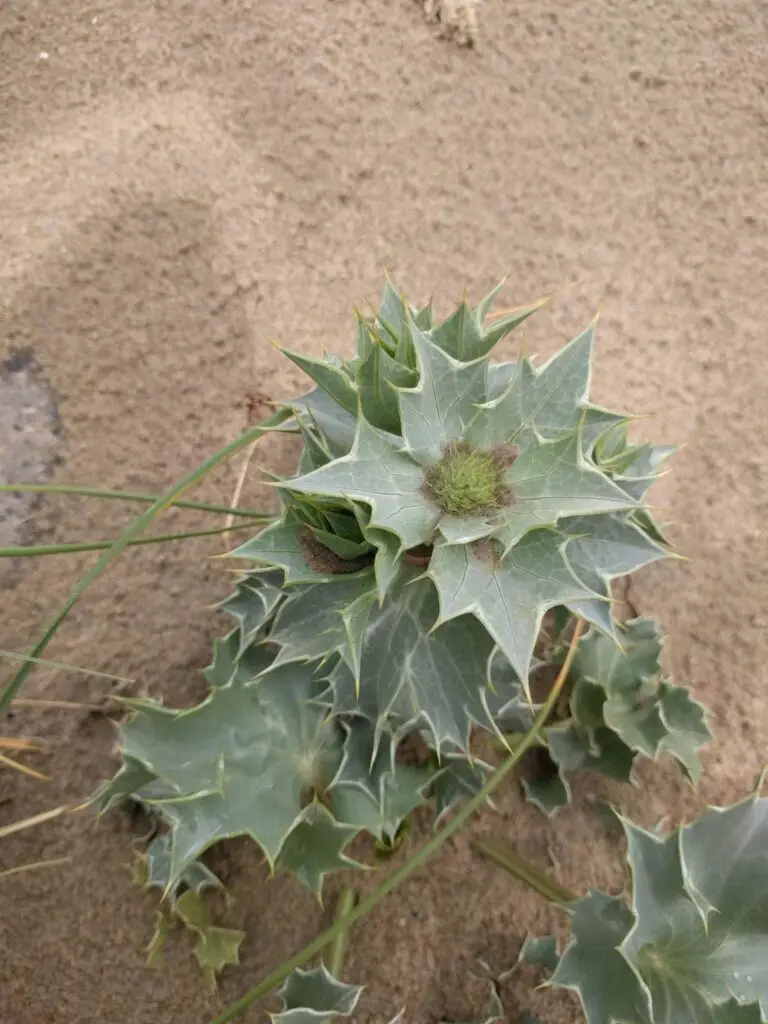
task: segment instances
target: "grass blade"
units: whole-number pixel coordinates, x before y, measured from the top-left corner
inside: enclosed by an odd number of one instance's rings
[[[55,634],[83,593],[122,553],[132,540],[140,536],[160,513],[213,470],[266,433],[276,428],[293,415],[289,409],[282,409],[256,427],[252,428],[211,456],[158,499],[141,515],[135,519],[107,550],[103,552],[85,576],[80,580],[44,630],[39,640],[29,653],[32,658],[42,655]],[[6,685],[0,698],[0,715],[5,715],[33,668],[33,662],[26,662]]]
[[[10,835],[36,826],[53,819],[70,810],[70,806],[63,805],[12,823],[8,825],[0,827],[0,839],[6,838]]]
[[[22,774],[26,775],[39,781],[50,781],[50,777],[39,772],[1,753],[0,754],[0,764],[3,764]]]
[[[559,883],[507,845],[498,841],[492,839],[475,841],[472,845],[481,855],[505,870],[550,902],[558,906],[565,906],[578,900],[578,895]]]
[[[0,657],[6,657],[10,659],[53,668],[76,672],[126,684],[131,684],[136,681],[131,678],[89,669],[58,661],[45,659],[18,652],[0,649]]]
[[[343,971],[348,944],[349,931],[346,927],[335,938],[331,944],[328,960],[328,969],[333,976],[340,980]],[[355,907],[357,900],[357,894],[351,887],[345,886],[340,893],[334,916],[335,921],[343,920]]]
[[[45,709],[55,709],[72,710],[94,712],[102,712],[104,709],[102,705],[77,702],[63,700],[35,698],[16,698],[13,703],[13,707],[39,707]],[[0,739],[0,747],[4,744]]]
[[[42,750],[40,743],[36,741],[24,738],[10,737],[0,737],[0,749],[4,750],[25,751],[38,751]]]
[[[0,484],[0,493],[26,493],[57,494],[102,499],[153,504],[162,497],[153,493],[92,488],[76,485],[52,484]],[[275,517],[271,513],[207,503],[182,500],[170,501],[171,506],[205,512],[246,517],[254,519],[269,520]]]
[[[23,546],[0,548],[0,558],[17,557],[34,557],[46,555],[69,554],[109,549],[116,542],[112,540],[100,541],[65,543],[49,545]],[[164,543],[199,537],[217,535],[253,527],[256,522],[262,523],[260,517],[257,521],[201,530],[137,538],[128,542],[126,547]]]
[[[59,866],[71,862],[72,857],[61,857],[24,864],[0,871],[0,881],[1,881],[11,876],[44,868]]]
[[[484,807],[488,798],[515,767],[535,741],[553,710],[567,678],[585,624],[582,619],[577,624],[565,659],[547,699],[537,716],[532,726],[505,760],[490,776],[481,790],[466,803],[449,822],[419,849],[413,857],[381,882],[376,888],[345,916],[337,920],[323,933],[265,978],[208,1024],[227,1024],[247,1009],[251,1004],[265,996],[284,981],[293,970],[304,965],[331,944],[355,923],[367,915],[387,896],[436,854],[450,837],[462,828],[476,812]]]

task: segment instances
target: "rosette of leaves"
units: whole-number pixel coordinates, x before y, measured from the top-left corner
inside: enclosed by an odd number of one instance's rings
[[[488,768],[468,748],[473,726],[493,733],[530,724],[528,675],[544,614],[554,607],[584,618],[611,638],[617,635],[611,612],[611,580],[661,558],[668,549],[643,500],[669,449],[629,444],[626,417],[594,405],[588,399],[594,323],[539,369],[529,360],[492,362],[495,345],[539,307],[533,305],[488,322],[495,291],[474,309],[464,302],[443,322],[435,322],[430,308],[414,309],[388,284],[377,313],[357,319],[355,356],[320,360],[288,353],[315,381],[314,390],[288,404],[304,443],[296,476],[274,480],[282,506],[276,521],[232,553],[250,565],[225,605],[237,627],[217,643],[206,677],[211,690],[200,706],[179,712],[150,701],[131,702],[134,716],[122,729],[123,768],[98,796],[102,808],[130,795],[159,810],[170,829],[171,878],[176,878],[206,849],[221,839],[247,833],[257,842],[272,869],[288,868],[319,895],[326,872],[351,864],[344,849],[360,831],[392,844],[409,811],[433,796],[440,815],[481,786]],[[404,764],[401,741],[418,738],[421,753]]]
[[[629,781],[637,755],[654,759],[669,753],[695,785],[700,775],[699,749],[713,738],[707,724],[705,707],[692,698],[687,688],[677,686],[664,676],[661,663],[662,639],[655,621],[640,617],[621,626],[619,642],[593,628],[580,642],[567,683],[571,690],[569,720],[547,728],[545,735],[548,758],[523,784],[529,800],[550,816],[570,801],[570,793],[566,773],[576,770],[598,771],[617,781]]]
[[[759,1024],[768,1020],[768,800],[755,793],[743,802],[726,808],[711,808],[699,819],[666,835],[654,834],[624,820],[632,880],[631,901],[594,891],[570,905],[572,938],[559,958],[553,939],[539,939],[525,945],[520,958],[554,969],[549,984],[578,992],[588,1024]]]

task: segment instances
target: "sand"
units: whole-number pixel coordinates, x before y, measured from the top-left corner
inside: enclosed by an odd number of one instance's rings
[[[635,789],[580,778],[573,806],[550,824],[508,787],[498,804],[354,931],[346,978],[367,985],[358,1021],[384,1021],[405,1002],[408,1022],[470,1019],[483,1011],[483,988],[470,974],[478,955],[508,967],[527,931],[543,932],[559,924],[556,912],[471,853],[471,834],[502,836],[575,887],[621,885],[620,844],[605,831],[588,798],[605,795],[646,823],[745,795],[766,758],[766,452],[768,448],[765,312],[768,301],[768,26],[762,0],[658,0],[639,3],[484,0],[474,48],[443,38],[417,2],[230,0],[50,2],[6,0],[0,12],[0,275],[2,358],[29,349],[59,408],[57,481],[160,492],[244,428],[247,402],[287,396],[303,386],[298,370],[274,352],[272,337],[306,353],[347,349],[352,340],[352,306],[377,296],[385,266],[416,301],[433,293],[441,310],[466,290],[475,299],[507,272],[506,302],[515,305],[560,288],[560,298],[525,330],[528,350],[547,355],[602,310],[594,385],[596,399],[646,414],[637,436],[687,444],[653,494],[689,561],[652,566],[632,582],[637,609],[659,616],[668,634],[669,670],[712,709],[715,734],[699,795],[691,794],[671,764],[643,766]],[[218,996],[207,996],[183,935],[173,938],[162,975],[143,966],[156,899],[132,886],[129,864],[141,827],[114,813],[98,825],[80,813],[2,843],[0,867],[44,857],[72,856],[70,864],[3,882],[0,1018],[5,1024],[199,1024],[318,932],[331,913],[336,881],[322,910],[291,878],[269,883],[251,845],[237,841],[212,858],[236,900],[225,921],[247,930],[240,968],[225,972]],[[49,650],[51,658],[127,677],[173,704],[199,697],[212,637],[225,626],[211,606],[229,589],[217,538],[133,551],[86,594]],[[0,824],[87,794],[114,769],[114,725],[101,714],[20,708],[8,728],[47,741],[49,752],[30,761],[53,776],[47,785],[3,770]],[[77,555],[27,562],[4,575],[0,645],[22,651],[95,556]],[[118,504],[57,497],[24,507],[23,539],[29,544],[113,537],[133,510]],[[527,974],[505,986],[508,1020],[533,1006],[548,1024],[566,1024],[578,1016],[568,998],[534,994]],[[82,674],[39,669],[25,695],[97,701],[111,684]],[[200,500],[229,500],[239,467],[232,464],[199,487]],[[259,452],[258,463],[286,469],[291,446],[271,441]],[[172,512],[162,530],[203,522],[195,513]],[[266,502],[256,469],[245,487],[248,502]]]

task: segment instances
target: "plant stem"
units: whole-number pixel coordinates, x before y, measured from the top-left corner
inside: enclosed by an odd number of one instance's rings
[[[481,855],[510,873],[551,903],[563,907],[577,900],[578,895],[549,877],[546,873],[504,843],[492,840],[476,840],[472,845]]]
[[[39,658],[17,652],[0,649],[0,658],[4,657],[33,664],[75,672],[126,684],[133,684],[135,680],[130,678],[86,668],[58,661]]]
[[[19,865],[2,871],[0,871],[0,881],[4,880],[11,876],[44,868],[48,868],[62,865],[71,862],[72,858],[68,856],[64,857],[51,859]]]
[[[13,703],[15,707],[39,707],[47,709],[55,709],[98,712],[103,710],[101,705],[67,701],[65,700],[56,700],[28,698],[16,698]]]
[[[214,469],[267,432],[277,428],[294,414],[288,409],[281,409],[259,425],[247,431],[215,453],[160,497],[143,513],[132,522],[79,581],[44,630],[40,638],[29,653],[32,658],[41,656],[63,622],[87,588],[120,556],[131,541],[139,537],[150,525],[156,517]],[[33,668],[33,662],[26,662],[6,685],[0,698],[0,715],[5,715]]]
[[[498,753],[506,753],[516,745],[524,734],[520,733],[502,733],[503,739],[492,739],[492,748]],[[543,747],[547,747],[546,740],[540,735],[531,746]]]
[[[368,914],[387,896],[436,854],[448,839],[463,827],[516,766],[536,739],[555,705],[567,677],[584,625],[584,621],[579,621],[571,641],[568,653],[548,697],[529,731],[522,737],[518,746],[488,779],[482,789],[466,803],[456,816],[420,848],[413,857],[380,883],[375,889],[344,917],[336,921],[323,933],[256,985],[209,1024],[227,1024],[250,1006],[273,990],[296,968],[301,967],[332,943],[339,935]]]
[[[11,557],[35,557],[45,555],[67,554],[109,549],[114,542],[113,540],[101,541],[78,542],[49,545],[23,546],[0,548],[0,558]],[[192,538],[222,534],[232,531],[246,529],[252,527],[254,523],[244,523],[230,526],[212,528],[201,530],[137,538],[128,542],[127,546],[146,545],[170,542]],[[259,524],[263,521],[259,518]]]
[[[0,764],[7,766],[20,773],[26,775],[39,781],[50,781],[50,777],[39,772],[11,758],[4,754],[0,753]]]
[[[61,815],[72,809],[67,805],[63,805],[41,813],[17,821],[5,826],[0,827],[0,839],[3,839],[10,835],[29,828],[34,827]]]
[[[47,493],[152,504],[158,500],[160,496],[150,493],[92,488],[76,485],[52,484],[0,484],[0,493]],[[185,500],[177,500],[169,503],[169,506],[219,514],[240,516],[266,520],[273,518],[271,514],[259,511]]]
[[[328,969],[336,978],[340,978],[345,963],[349,934],[349,929],[345,928],[332,941],[328,959]],[[345,885],[340,894],[334,916],[334,923],[344,920],[354,908],[357,901],[357,894],[353,888]]]

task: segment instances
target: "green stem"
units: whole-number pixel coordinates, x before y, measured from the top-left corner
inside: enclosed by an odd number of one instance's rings
[[[332,943],[339,935],[368,914],[387,896],[435,855],[450,837],[462,828],[472,816],[486,804],[488,798],[516,766],[535,741],[555,705],[566,679],[585,623],[581,620],[577,625],[566,657],[547,699],[528,733],[522,737],[518,746],[490,776],[481,790],[466,803],[456,816],[420,848],[413,857],[380,883],[375,889],[344,917],[334,922],[329,928],[250,990],[209,1024],[227,1024],[256,1001],[262,998],[283,982],[294,969],[301,967]]]
[[[3,649],[0,649],[0,658],[3,657],[24,662],[29,662],[38,665],[70,671],[123,683],[132,683],[136,681],[130,678],[73,665],[68,663],[40,658]]]
[[[340,979],[345,963],[349,934],[349,929],[345,928],[332,941],[328,959],[328,969],[333,976]],[[344,920],[354,908],[357,901],[357,894],[353,888],[345,886],[340,893],[334,916],[334,923]]]
[[[156,517],[214,469],[257,440],[265,433],[275,428],[293,415],[289,409],[281,409],[258,426],[252,428],[214,454],[159,498],[143,513],[132,522],[115,541],[97,560],[86,575],[82,577],[44,630],[40,638],[29,653],[32,658],[41,656],[58,629],[87,588],[120,556],[129,544],[146,530]],[[0,715],[5,715],[33,668],[33,662],[24,663],[6,686],[0,698]]]
[[[57,494],[146,503],[152,504],[160,500],[160,496],[151,493],[91,488],[74,485],[52,484],[0,484],[0,493],[28,493]],[[253,510],[206,503],[182,500],[169,502],[169,506],[219,514],[241,516],[256,519],[268,520],[274,517],[271,514]]]
[[[559,906],[565,906],[577,900],[578,895],[549,877],[546,873],[504,843],[492,840],[477,840],[472,845],[481,855],[504,869],[550,902]]]
[[[516,745],[524,734],[520,733],[502,733],[502,739],[492,739],[492,748],[498,753],[506,753]],[[543,747],[547,746],[546,740],[543,736],[539,736],[532,746]]]
[[[0,548],[0,558],[17,557],[35,557],[44,555],[67,554],[109,549],[115,541],[108,541],[75,542],[50,545],[24,546]],[[137,538],[128,542],[127,546],[134,546],[164,543],[192,538],[222,534],[232,531],[252,528],[254,523],[243,523],[227,527],[220,527],[194,531]]]

